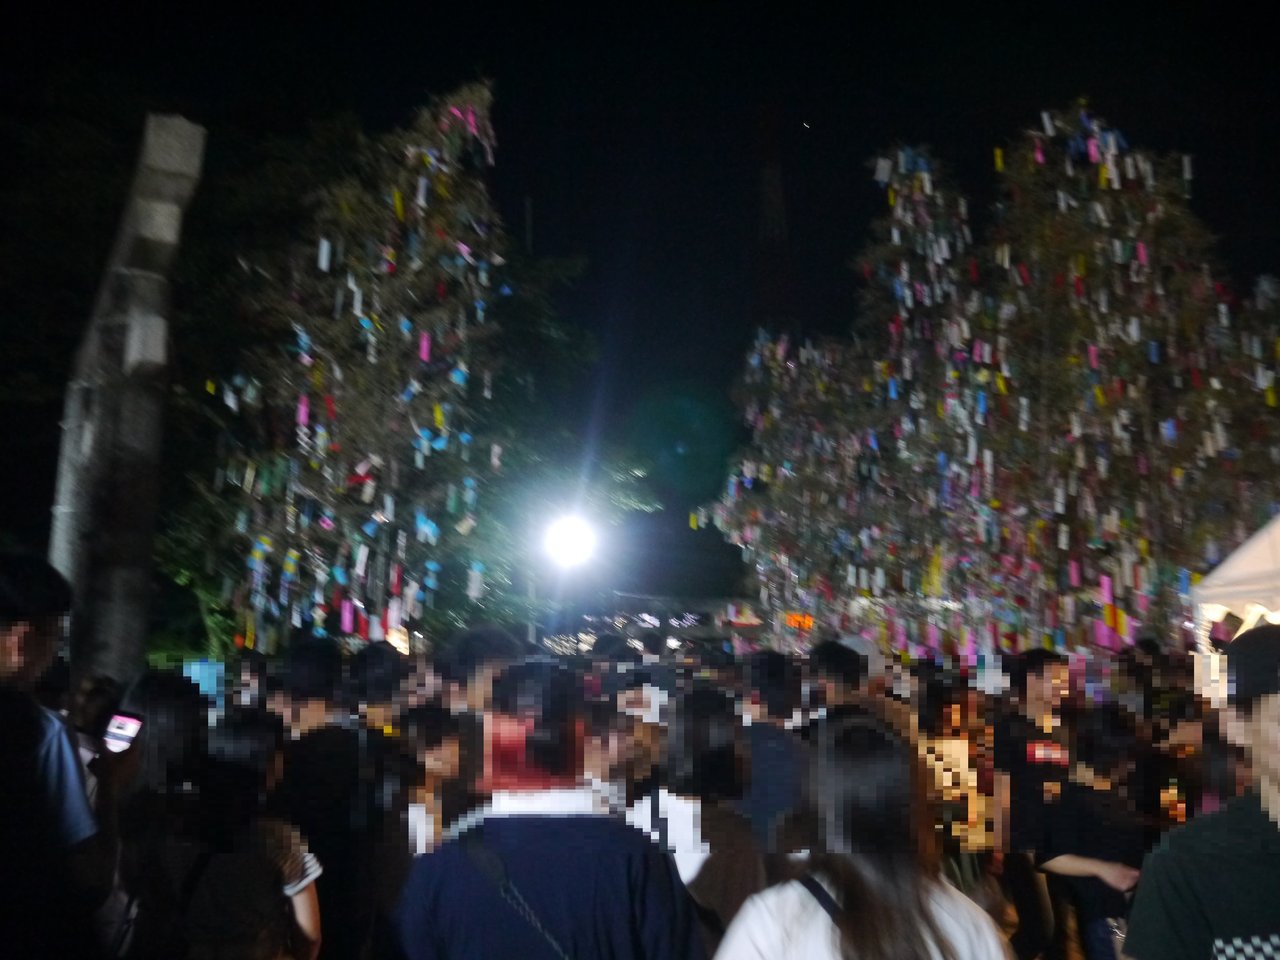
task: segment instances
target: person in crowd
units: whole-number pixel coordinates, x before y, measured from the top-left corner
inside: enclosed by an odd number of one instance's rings
[[[60,714],[38,703],[33,688],[55,658],[72,600],[69,584],[43,559],[23,554],[0,554],[0,817],[0,943],[5,954],[17,957],[93,957],[99,954],[91,915],[111,891],[117,853],[116,802],[120,785],[129,778],[133,752],[100,756],[93,766],[99,785],[94,807],[88,801],[77,751]]]
[[[883,722],[867,717],[852,717],[823,724],[811,749],[806,790],[812,841],[804,877],[772,887],[750,898],[730,926],[716,956],[722,960],[823,960],[886,960],[909,957],[924,960],[989,960],[1006,956],[1006,947],[989,916],[941,879],[918,758],[913,747]]]
[[[413,661],[387,642],[376,641],[362,646],[350,660],[347,688],[348,701],[358,722],[356,726],[360,793],[353,811],[360,834],[356,860],[360,873],[345,906],[346,911],[368,916],[372,942],[381,943],[388,939],[391,913],[404,882],[415,847],[409,829],[410,814],[420,794],[424,773],[415,743],[410,746],[404,727],[415,669]],[[439,727],[421,708],[415,708],[413,720],[423,741],[423,761],[442,743],[430,743]],[[457,729],[457,720],[449,715],[449,728]]]
[[[363,726],[371,730],[390,733],[399,714],[405,709],[406,687],[413,674],[414,663],[386,641],[366,643],[351,659],[348,686],[351,703]]]
[[[800,705],[801,681],[799,669],[788,657],[776,650],[754,652],[748,659],[745,668],[747,699],[743,706],[750,723],[748,734],[751,770],[748,790],[741,807],[750,820],[759,846],[768,854],[776,853],[775,832],[781,820],[795,809],[800,793],[800,783],[803,766],[802,743],[792,731],[796,712]]]
[[[560,663],[535,659],[506,667],[494,680],[490,708],[483,713],[487,746],[484,779],[488,805],[456,824],[445,844],[415,862],[397,911],[398,943],[407,960],[512,956],[536,960],[573,956],[603,958],[695,958],[704,956],[690,900],[669,857],[641,833],[609,814],[583,773],[584,703],[580,679]]]
[[[628,821],[673,855],[680,877],[694,900],[709,954],[713,953],[724,932],[747,898],[765,886],[764,862],[748,821],[729,806],[743,795],[746,776],[745,737],[732,701],[719,690],[699,686],[680,695],[667,723],[662,781],[666,784],[643,796],[628,812]]]
[[[1200,816],[1169,833],[1146,859],[1131,912],[1125,954],[1135,960],[1179,960],[1280,956],[1280,899],[1276,895],[1276,878],[1280,876],[1280,626],[1264,625],[1245,632],[1228,645],[1225,653],[1229,691],[1221,719],[1226,737],[1244,751],[1252,769],[1252,788],[1215,813]]]
[[[981,813],[970,809],[977,797],[977,772],[971,762],[968,739],[963,728],[963,697],[955,678],[940,671],[931,670],[916,674],[915,697],[916,740],[930,777],[930,787],[940,811],[944,852],[953,855],[979,847],[986,839],[981,833],[971,838],[969,831],[976,826],[980,831]]]
[[[280,717],[290,740],[299,740],[310,733],[324,728],[345,717],[340,707],[340,691],[343,683],[344,663],[342,651],[334,641],[322,638],[301,641],[290,647],[281,666],[281,674],[267,696],[268,709]]]
[[[266,706],[268,691],[268,665],[266,656],[258,649],[243,649],[240,653],[232,675],[231,693],[234,705],[243,708],[259,708]]]
[[[405,834],[410,840],[409,846],[415,854],[426,853],[440,842],[445,824],[454,822],[467,811],[447,809],[445,785],[461,775],[461,725],[457,717],[444,706],[437,704],[425,704],[408,709],[400,718],[398,724],[399,747],[411,763],[414,775],[409,792],[410,810]]]
[[[850,647],[832,638],[813,646],[809,653],[809,665],[816,691],[813,719],[817,720],[855,710],[863,700],[868,673],[867,659]]]
[[[170,909],[179,943],[191,960],[283,960],[316,960],[321,942],[321,915],[315,884],[323,869],[295,827],[265,814],[264,802],[280,776],[284,730],[279,718],[262,710],[235,708],[208,734],[208,748],[198,775],[199,803],[185,833],[169,845],[165,858],[150,867],[161,870],[170,892]]]
[[[271,702],[285,716],[290,738],[285,747],[283,776],[272,805],[275,813],[298,828],[326,870],[316,886],[321,912],[328,920],[321,956],[338,960],[359,956],[374,931],[376,889],[371,881],[375,849],[386,812],[384,777],[393,754],[388,736],[358,722],[359,703],[381,705],[398,678],[380,664],[381,652],[370,655],[347,682],[343,652],[332,641],[315,639],[299,645],[286,655],[281,689]]]
[[[1052,651],[1036,648],[1017,657],[1011,668],[1013,708],[998,721],[994,738],[995,790],[999,836],[1003,839],[1003,879],[1006,892],[1017,913],[1018,925],[1011,942],[1018,960],[1032,960],[1054,945],[1054,913],[1045,881],[1035,867],[1036,853],[1043,848],[1045,810],[1058,798],[1071,763],[1061,722],[1060,707],[1068,686],[1066,658]]]
[[[493,677],[509,664],[517,662],[532,652],[525,643],[504,628],[493,625],[479,625],[462,632],[451,639],[444,654],[437,658],[436,667],[444,682],[446,704],[457,713],[471,712],[478,714],[484,711],[491,690]]]
[[[1199,760],[1199,774],[1200,794],[1197,812],[1203,814],[1218,812],[1230,801],[1244,792],[1240,789],[1241,779],[1245,780],[1247,789],[1248,776],[1241,777],[1242,771],[1248,771],[1248,761],[1244,751],[1228,740],[1222,730],[1219,718],[1215,712],[1206,716]]]
[[[657,664],[642,664],[617,672],[609,677],[603,689],[620,715],[629,720],[622,762],[620,783],[624,791],[624,806],[628,807],[660,786],[666,735],[664,725],[678,688],[678,679],[675,672]]]
[[[137,772],[120,800],[121,854],[116,885],[97,918],[104,942],[110,944],[112,954],[136,957],[160,957],[169,952],[172,939],[171,891],[166,876],[152,869],[181,829],[182,818],[191,814],[196,798],[197,773],[205,751],[208,726],[208,704],[193,681],[173,671],[147,670],[128,688],[120,708],[143,719],[131,750],[137,756]]]
[[[627,809],[627,797],[636,795],[633,760],[638,751],[640,720],[618,709],[614,696],[599,695],[586,699],[585,718],[584,774],[600,798],[603,805],[613,812],[619,813]],[[654,784],[650,778],[649,789]]]
[[[1064,883],[1075,912],[1077,926],[1086,960],[1115,960],[1114,925],[1128,914],[1127,896],[1138,881],[1144,848],[1144,829],[1136,806],[1140,798],[1130,791],[1130,777],[1137,753],[1137,738],[1132,719],[1119,707],[1098,705],[1084,712],[1074,726],[1075,759],[1059,800],[1047,810],[1044,845],[1039,853],[1042,870]]]

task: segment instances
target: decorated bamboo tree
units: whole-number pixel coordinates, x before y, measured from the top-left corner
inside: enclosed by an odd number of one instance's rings
[[[859,262],[868,283],[860,304],[859,338],[800,348],[762,335],[748,360],[746,414],[754,436],[716,513],[724,530],[747,549],[773,607],[800,607],[840,627],[871,628],[893,646],[958,647],[971,654],[1043,645],[1120,647],[1146,628],[1171,637],[1184,623],[1182,606],[1192,581],[1274,512],[1280,433],[1275,382],[1277,327],[1266,287],[1248,304],[1239,303],[1214,271],[1211,237],[1190,210],[1191,160],[1145,154],[1086,110],[1043,114],[1040,125],[994,156],[1003,187],[993,233],[980,258],[973,253],[962,198],[940,184],[926,155],[904,150],[875,164],[891,208]]]
[[[509,530],[492,519],[486,495],[503,468],[508,438],[486,413],[501,375],[492,304],[502,295],[503,233],[486,191],[483,172],[493,159],[489,88],[473,84],[431,104],[408,129],[362,144],[345,177],[315,196],[311,226],[282,262],[264,265],[251,308],[263,327],[262,345],[246,356],[242,374],[212,389],[234,413],[217,486],[233,520],[228,539],[241,568],[227,583],[242,642],[272,648],[293,629],[351,638],[403,637],[459,616],[468,605],[502,606],[511,558]]]
[[[973,402],[972,392],[959,390],[956,348],[968,339],[976,270],[965,200],[942,179],[928,153],[904,148],[876,162],[875,178],[885,193],[890,211],[872,226],[873,239],[857,262],[866,282],[855,339],[799,346],[763,335],[753,347],[744,384],[752,442],[715,514],[722,530],[747,548],[770,601],[835,619],[867,619],[866,598],[919,609],[923,594],[935,598],[945,589],[946,555],[942,531],[967,522],[957,512],[953,472],[966,445],[956,429],[957,412]]]
[[[1274,333],[1256,310],[1244,310],[1215,271],[1210,234],[1188,207],[1194,172],[1190,157],[1159,157],[1130,147],[1123,135],[1084,109],[1042,115],[1041,124],[995,160],[1005,184],[992,250],[1000,270],[997,347],[1009,390],[984,444],[998,465],[988,546],[1001,568],[1005,640],[1095,642],[1109,648],[1133,639],[1144,622],[1162,634],[1177,625],[1189,583],[1270,514],[1275,456]]]

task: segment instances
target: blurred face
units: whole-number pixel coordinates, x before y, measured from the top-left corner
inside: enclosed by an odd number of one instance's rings
[[[35,683],[52,664],[63,635],[64,617],[52,616],[17,622],[0,632],[0,676],[25,686]]]
[[[1038,675],[1028,676],[1028,698],[1033,702],[1054,710],[1060,707],[1067,693],[1068,685],[1068,670],[1065,664],[1050,664]]]
[[[1280,789],[1280,694],[1274,694],[1258,699],[1248,717],[1233,708],[1229,712],[1227,730],[1228,738],[1246,751],[1251,764],[1254,783]]]
[[[419,760],[427,775],[441,779],[450,779],[458,775],[460,766],[460,745],[457,737],[446,737],[439,746],[429,750],[422,751],[419,755]]]
[[[487,710],[491,701],[493,684],[495,679],[507,665],[506,663],[492,663],[483,666],[474,673],[465,693],[467,707],[471,712],[482,713]]]

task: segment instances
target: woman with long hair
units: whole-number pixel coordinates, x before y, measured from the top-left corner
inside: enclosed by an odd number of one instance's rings
[[[730,960],[803,958],[817,960],[990,960],[1007,956],[1007,947],[988,915],[941,878],[937,851],[932,841],[924,775],[911,744],[877,719],[855,716],[823,725],[813,741],[807,780],[808,810],[812,845],[804,877],[759,893],[748,901],[730,927],[716,957]]]

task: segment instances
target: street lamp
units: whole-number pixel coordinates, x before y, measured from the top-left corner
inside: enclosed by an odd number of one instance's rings
[[[571,569],[582,565],[590,560],[594,554],[597,540],[595,531],[582,517],[574,515],[568,515],[559,518],[548,526],[544,540],[544,548],[546,553],[555,564],[563,569]]]
[[[579,515],[569,514],[557,518],[548,525],[544,534],[542,547],[547,557],[563,571],[579,567],[592,560],[597,546],[597,535],[591,525]],[[531,646],[536,642],[536,625],[533,618],[533,612],[536,607],[536,575],[531,568],[529,575],[530,620],[528,624],[528,639]]]

